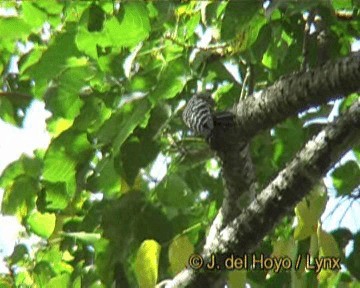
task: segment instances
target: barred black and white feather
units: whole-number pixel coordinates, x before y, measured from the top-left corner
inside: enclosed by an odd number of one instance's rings
[[[209,96],[204,94],[196,94],[189,100],[182,114],[183,120],[187,126],[197,134],[205,137],[209,136],[214,127],[213,116],[213,109],[214,103],[213,99]]]
[[[230,112],[214,112],[213,108],[215,104],[214,100],[209,95],[205,94],[195,94],[188,102],[183,112],[183,120],[187,126],[197,134],[202,136],[208,139],[210,136],[215,126],[232,126],[234,123],[234,115]]]

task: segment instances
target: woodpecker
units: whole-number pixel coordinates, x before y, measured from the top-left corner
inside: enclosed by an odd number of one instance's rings
[[[199,93],[201,94],[195,94],[188,102],[183,112],[182,117],[187,127],[194,131],[197,134],[208,140],[211,135],[215,126],[229,127],[234,125],[234,114],[230,112],[214,112],[215,103],[209,94]]]

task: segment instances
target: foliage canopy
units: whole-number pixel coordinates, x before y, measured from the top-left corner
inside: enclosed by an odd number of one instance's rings
[[[302,62],[311,68],[319,64],[320,54],[333,59],[349,55],[352,44],[360,33],[359,8],[357,1],[275,1],[265,14],[262,1],[39,1],[1,2],[0,31],[0,62],[1,78],[0,117],[7,122],[20,127],[32,99],[43,101],[51,115],[47,120],[47,128],[52,138],[48,149],[35,151],[32,157],[24,155],[5,169],[0,179],[0,187],[5,190],[1,210],[3,214],[16,216],[26,229],[26,237],[35,234],[43,240],[29,248],[20,241],[7,259],[9,273],[0,277],[1,287],[25,286],[38,287],[108,287],[115,281],[122,287],[153,287],[163,279],[171,278],[184,268],[190,255],[200,249],[208,228],[222,203],[223,191],[219,162],[204,142],[187,131],[180,117],[184,101],[197,91],[207,88],[212,90],[219,109],[229,108],[239,101],[239,95],[250,94],[272,84],[281,77],[301,69]],[[322,229],[320,219],[328,199],[324,187],[320,186],[296,207],[294,215],[287,216],[273,233],[265,238],[257,252],[276,257],[287,256],[292,258],[307,251],[318,256],[341,256],[346,269],[339,272],[323,270],[318,274],[303,267],[297,271],[277,273],[258,270],[228,272],[229,287],[241,287],[246,281],[254,287],[310,287],[315,285],[357,287],[360,279],[360,235],[341,228],[329,234]],[[263,131],[252,140],[251,150],[259,184],[265,185],[322,125],[320,120],[326,120],[333,107],[331,103],[289,119],[268,131]],[[359,198],[360,148],[354,147],[354,159],[335,169],[331,174],[337,196],[355,200]],[[320,24],[326,27],[326,49],[318,44]],[[358,95],[354,94],[341,101],[340,110],[345,110]],[[355,248],[346,258],[342,249],[352,239]],[[314,17],[311,29],[316,33],[306,32],[307,19]],[[19,71],[9,69],[15,62]],[[294,216],[298,223],[293,227]]]

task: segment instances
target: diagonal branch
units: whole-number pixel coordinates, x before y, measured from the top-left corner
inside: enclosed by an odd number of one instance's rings
[[[325,128],[311,140],[304,147],[296,156],[258,196],[248,207],[218,234],[214,235],[215,239],[207,239],[202,255],[206,264],[213,252],[216,256],[217,262],[223,269],[223,260],[231,253],[241,254],[253,252],[264,236],[268,234],[283,216],[294,208],[297,203],[304,197],[327,171],[355,144],[360,141],[360,98],[351,107],[347,112]],[[187,268],[177,275],[166,287],[211,287],[219,277],[219,271],[209,273],[205,270],[194,270]]]
[[[356,81],[360,76],[359,70],[360,64],[360,54],[358,53],[334,63],[330,62],[320,68],[292,75],[279,81],[264,91],[239,103],[235,110],[237,114],[238,127],[231,129],[223,129],[223,127],[215,127],[213,142],[209,143],[217,153],[222,163],[222,172],[225,185],[222,207],[210,229],[206,245],[210,244],[209,239],[216,238],[222,229],[231,221],[254,199],[257,189],[254,169],[249,151],[249,141],[247,137],[255,135],[258,130],[269,127],[278,122],[315,104],[320,104],[336,97],[336,92],[346,93],[356,90],[359,86]],[[241,116],[249,120],[242,120]]]
[[[236,119],[243,136],[250,137],[254,136],[261,130],[269,128],[291,116],[303,111],[313,106],[320,105],[332,100],[340,98],[347,94],[357,91],[360,87],[360,51],[335,62],[329,61],[320,67],[304,72],[300,72],[281,79],[271,86],[246,98],[244,101],[240,101],[236,108]]]

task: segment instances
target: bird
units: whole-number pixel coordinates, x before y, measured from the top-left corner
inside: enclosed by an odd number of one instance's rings
[[[214,111],[215,101],[211,97],[210,93],[199,93],[193,95],[190,99],[186,105],[182,115],[183,120],[187,127],[191,129],[196,134],[203,137],[207,140],[209,140],[215,128],[219,128],[233,127],[235,124],[235,117],[233,113],[229,111],[225,111],[219,112]]]

